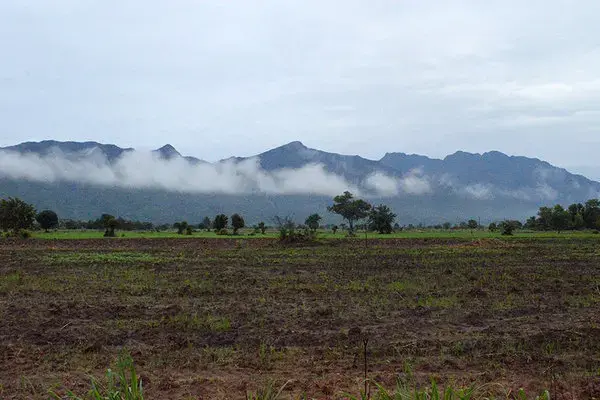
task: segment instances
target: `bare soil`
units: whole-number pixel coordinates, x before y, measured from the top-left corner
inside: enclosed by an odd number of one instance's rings
[[[240,398],[273,380],[279,387],[289,380],[284,397],[341,398],[348,392],[357,394],[362,387],[363,340],[368,339],[368,376],[391,388],[398,379],[424,384],[433,378],[442,384],[477,385],[479,396],[505,394],[524,386],[531,393],[549,389],[555,398],[600,398],[600,244],[596,239],[477,240],[441,239],[338,240],[303,246],[285,247],[270,239],[137,239],[0,241],[0,399],[46,399],[48,389],[63,391],[66,387],[85,394],[91,375],[101,376],[124,348],[132,355],[143,379],[147,398]]]

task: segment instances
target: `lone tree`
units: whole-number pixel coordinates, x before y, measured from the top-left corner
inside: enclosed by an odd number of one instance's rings
[[[506,220],[502,222],[501,222],[499,226],[501,231],[501,234],[505,236],[512,236],[515,228],[515,226],[511,221],[507,220]]]
[[[239,229],[243,228],[245,226],[245,222],[242,216],[236,213],[231,216],[231,222],[233,230],[233,234],[235,235],[237,234]]]
[[[478,229],[479,227],[479,225],[477,221],[473,219],[469,219],[467,223],[467,227],[470,229]]]
[[[334,204],[328,207],[328,211],[338,214],[348,222],[349,234],[353,236],[354,230],[354,223],[359,220],[366,218],[369,214],[372,205],[361,199],[354,199],[354,196],[349,191],[345,191],[342,195],[335,196],[333,200]]]
[[[47,233],[49,229],[57,228],[59,221],[57,214],[51,210],[44,210],[36,215],[36,220],[40,225]]]
[[[189,226],[189,225],[187,221],[183,221],[181,222],[177,222],[173,224],[173,227],[178,230],[177,231],[178,234],[182,234],[186,231]]]
[[[264,222],[261,221],[258,225],[258,230],[259,228],[261,232],[264,236],[266,230],[266,226]]]
[[[319,228],[319,222],[322,218],[319,214],[315,213],[306,218],[305,223],[305,224],[308,228],[314,232]]]
[[[105,229],[104,237],[114,237],[116,236],[115,231],[118,227],[119,223],[115,217],[109,214],[102,214],[101,218],[100,219],[102,222]]]
[[[382,204],[378,206],[373,208],[369,214],[369,220],[368,225],[370,230],[374,230],[379,232],[381,234],[390,234],[393,230],[392,226],[395,220],[396,214],[394,214],[388,206]]]
[[[216,216],[215,217],[213,221],[213,228],[218,231],[224,229],[226,229],[228,222],[228,217],[224,214],[220,214]]]
[[[12,230],[16,233],[17,231],[30,228],[35,220],[36,214],[35,208],[31,205],[18,198],[8,197],[10,198],[0,200],[0,229],[5,231]]]

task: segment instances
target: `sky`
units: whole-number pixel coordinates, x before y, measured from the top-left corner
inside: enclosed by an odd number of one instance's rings
[[[478,152],[493,150],[539,158],[600,180],[600,28],[597,23],[600,2],[594,0],[498,1],[367,1],[287,0],[173,1],[11,0],[0,2],[0,147],[30,140],[90,140],[145,149],[157,148],[168,142],[183,153],[211,161],[235,155],[249,156],[297,139],[312,148],[376,159],[394,151],[441,157],[459,150]]]

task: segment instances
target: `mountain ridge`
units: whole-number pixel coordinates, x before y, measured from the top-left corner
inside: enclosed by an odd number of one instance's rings
[[[388,151],[380,160],[373,160],[357,155],[346,155],[309,148],[299,141],[293,141],[249,157],[232,157],[211,163],[182,153],[169,144],[149,152],[154,158],[167,164],[140,164],[148,159],[129,159],[145,152],[92,141],[81,142],[48,140],[39,142],[28,142],[0,148],[0,197],[11,195],[28,195],[35,204],[51,203],[68,214],[70,209],[78,209],[77,217],[87,212],[91,217],[109,204],[122,214],[164,220],[174,213],[191,216],[188,206],[209,213],[217,210],[224,212],[246,211],[250,217],[264,218],[266,214],[294,214],[307,208],[324,211],[328,200],[333,194],[347,189],[360,191],[374,202],[381,201],[412,212],[402,215],[402,219],[418,222],[440,218],[450,219],[480,210],[482,218],[519,217],[535,211],[541,205],[578,202],[599,196],[600,183],[536,158],[510,155],[494,150],[481,153],[457,151],[441,159],[415,154]],[[38,156],[45,164],[33,171],[42,170],[41,177],[35,177],[12,159],[15,155]],[[78,162],[89,160],[101,169],[90,170],[89,175],[109,171],[112,180],[88,180],[85,167],[75,174],[63,169],[77,170]],[[235,186],[218,185],[223,180],[244,178],[251,181]],[[125,206],[115,204],[108,196],[135,199]],[[53,157],[66,157],[71,163],[67,166],[51,164]],[[114,181],[133,172],[137,174],[129,181],[115,186]],[[72,195],[68,208],[59,198],[62,192]],[[208,173],[209,179],[202,184],[194,183]],[[100,155],[105,158],[107,166],[103,167]],[[46,172],[55,174],[46,180]],[[38,161],[25,157],[29,163]],[[157,201],[165,207],[156,207]],[[201,168],[190,169],[184,165]]]

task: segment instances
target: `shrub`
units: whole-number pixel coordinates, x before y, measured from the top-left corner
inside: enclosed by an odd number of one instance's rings
[[[223,228],[216,231],[217,236],[218,235],[229,235],[229,231],[225,228]]]
[[[315,241],[314,240],[317,236],[317,232],[312,230],[306,226],[302,227],[297,226],[295,222],[289,217],[281,218],[277,216],[273,219],[279,231],[279,241],[287,243],[295,243]]]
[[[11,238],[28,239],[32,237],[32,235],[31,231],[23,229],[20,229],[16,231],[9,231],[4,233],[3,236],[5,238]]]
[[[233,230],[233,234],[236,235],[238,234],[238,230],[245,227],[245,222],[242,216],[236,213],[231,216],[231,223]]]
[[[265,223],[261,221],[258,225],[258,228],[262,234],[265,234],[266,228],[266,227]]]
[[[513,232],[515,228],[514,224],[509,221],[503,221],[500,225],[502,235],[509,236],[513,235]]]

